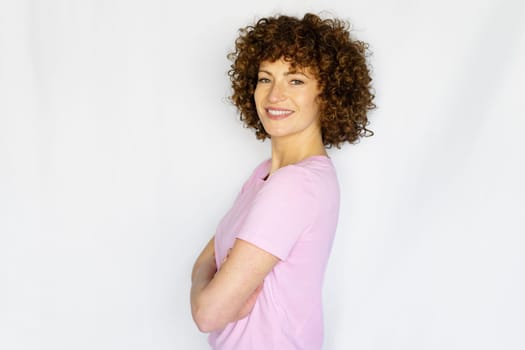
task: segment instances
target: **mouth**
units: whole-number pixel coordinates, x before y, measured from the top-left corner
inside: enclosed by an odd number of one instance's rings
[[[269,117],[269,119],[275,120],[279,120],[284,119],[288,117],[294,113],[294,111],[292,110],[279,108],[270,107],[266,108],[265,108],[267,116]]]

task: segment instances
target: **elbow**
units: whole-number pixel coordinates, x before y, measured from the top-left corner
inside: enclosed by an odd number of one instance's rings
[[[208,333],[222,329],[230,322],[223,307],[222,309],[219,302],[208,299],[206,292],[192,297],[191,304],[191,310],[193,319],[198,328],[201,332]]]
[[[215,328],[212,321],[211,320],[199,315],[194,315],[194,320],[200,332],[207,333],[214,332]]]
[[[225,324],[223,325],[219,320],[219,318],[208,311],[204,310],[201,308],[195,308],[195,310],[192,310],[192,315],[195,323],[200,331],[204,333],[209,333],[224,328]]]

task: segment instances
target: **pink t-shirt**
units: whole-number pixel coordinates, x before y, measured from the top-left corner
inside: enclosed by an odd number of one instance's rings
[[[270,160],[261,163],[245,183],[230,210],[219,223],[215,237],[215,254],[218,268],[237,238],[247,241],[277,257],[281,260],[266,277],[263,288],[252,311],[246,318],[229,324],[221,331],[211,332],[209,342],[213,349],[228,350],[313,349],[318,350],[322,348],[323,338],[322,287],[324,274],[337,225],[339,205],[339,188],[335,170],[330,159],[324,156],[312,156],[298,163],[280,168],[265,181],[271,165]]]

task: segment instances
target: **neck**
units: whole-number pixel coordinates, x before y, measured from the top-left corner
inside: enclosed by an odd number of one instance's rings
[[[280,168],[288,165],[297,163],[309,157],[318,155],[327,156],[326,150],[323,144],[320,130],[314,130],[313,132],[297,137],[291,137],[294,136],[300,136],[298,135],[292,135],[282,138],[272,138],[272,154],[270,175],[271,174]]]

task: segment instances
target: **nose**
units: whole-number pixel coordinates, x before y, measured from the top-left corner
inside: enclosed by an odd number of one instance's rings
[[[269,91],[268,98],[269,102],[274,103],[282,101],[285,99],[285,92],[282,86],[278,82],[274,82],[271,86]]]

